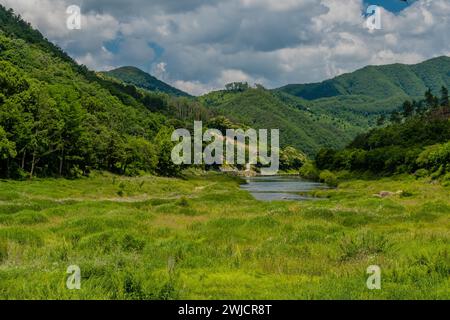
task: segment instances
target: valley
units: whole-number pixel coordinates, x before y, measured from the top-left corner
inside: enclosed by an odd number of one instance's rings
[[[205,174],[194,171],[186,174],[184,180],[149,176],[129,178],[99,173],[79,180],[49,179],[17,182],[0,181],[0,298],[5,299],[425,299],[447,299],[450,293],[448,245],[449,241],[450,187],[407,176],[372,180],[349,180],[341,183],[338,189],[312,191],[310,194],[327,200],[300,202],[296,201],[268,202],[257,201],[247,192],[239,189],[240,180],[213,173]],[[366,269],[371,265],[380,265],[382,272],[382,290],[368,290]],[[81,290],[66,290],[66,270],[69,265],[78,265],[81,271]],[[382,191],[403,190],[402,194],[381,198],[374,195]]]
[[[69,299],[70,300],[285,299],[369,299],[428,299],[445,300],[450,297],[450,105],[448,91],[450,87],[450,57],[441,56],[413,65],[370,66],[320,83],[288,85],[273,89],[237,82],[226,85],[224,89],[195,97],[170,85],[135,67],[122,67],[106,72],[93,71],[80,64],[12,11],[0,5],[0,300]],[[223,168],[214,163],[175,163],[171,155],[176,142],[171,138],[176,129],[202,137],[203,129],[224,133],[228,129],[280,129],[280,176],[242,178],[221,172],[244,170],[244,165]],[[381,289],[374,289],[367,285],[370,270],[381,270]],[[80,270],[80,289],[73,290],[66,284],[72,270]],[[254,176],[263,172],[259,162],[247,170]],[[185,150],[196,149],[189,138]],[[205,125],[196,133],[196,121]]]

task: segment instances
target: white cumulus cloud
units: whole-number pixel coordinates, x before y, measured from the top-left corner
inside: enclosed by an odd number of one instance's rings
[[[319,81],[371,64],[414,63],[437,56],[450,54],[450,0],[419,0],[398,14],[381,10],[382,29],[370,31],[365,27],[364,0],[179,0],[0,0],[3,5],[11,7],[79,61],[97,70],[108,69],[125,65],[134,65],[182,89],[196,95],[222,87],[226,82],[239,81],[258,82],[267,87],[275,87],[290,83],[299,83]],[[78,2],[82,9],[82,30],[67,30],[65,20],[68,15],[64,12],[68,6]]]

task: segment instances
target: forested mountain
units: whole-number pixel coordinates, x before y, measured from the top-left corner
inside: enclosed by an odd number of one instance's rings
[[[100,78],[94,73],[77,64],[61,50],[47,41],[42,35],[10,10],[0,7],[0,175],[6,177],[23,177],[37,175],[47,176],[52,175],[77,176],[93,169],[109,170],[115,172],[130,173],[142,170],[171,175],[173,169],[169,161],[170,153],[170,125],[164,115],[157,111],[166,107],[166,101],[160,96],[138,91],[134,86],[127,86]]]
[[[283,146],[292,145],[312,156],[322,147],[343,147],[358,134],[374,126],[378,118],[383,115],[387,116],[393,111],[399,109],[405,99],[419,99],[429,87],[435,93],[443,86],[450,86],[450,57],[440,57],[415,65],[406,65],[398,64],[382,66],[371,66],[320,83],[299,85],[289,85],[275,90],[253,89],[246,85],[238,83],[230,84],[226,90],[209,93],[199,98],[200,102],[212,111],[223,115],[235,121],[257,128],[281,128]],[[123,67],[105,74],[127,83],[147,90],[164,92],[174,95],[178,95],[171,88],[145,72],[132,67]]]
[[[316,162],[319,169],[346,170],[364,172],[368,171],[377,174],[414,173],[421,175],[432,174],[432,177],[439,177],[450,173],[450,105],[447,87],[442,87],[440,96],[431,95],[431,91],[427,91],[424,99],[418,102],[405,101],[401,113],[392,113],[391,118],[391,123],[384,127],[379,127],[359,136],[343,150],[324,149],[319,152],[316,158]]]
[[[375,123],[377,118],[388,115],[392,112],[400,109],[404,100],[419,100],[427,89],[431,89],[434,94],[438,94],[441,87],[450,87],[450,57],[443,56],[426,61],[416,65],[407,65],[397,64],[381,66],[369,66],[351,73],[345,74],[330,80],[319,83],[299,85],[290,85],[274,90],[306,100],[311,108],[331,113],[335,118],[342,118],[358,125],[366,123],[372,127]]]
[[[0,167],[2,176],[65,175],[76,175],[98,169],[127,173],[149,171],[170,175],[180,169],[170,165],[170,131],[176,127],[191,127],[194,120],[202,120],[208,123],[236,123],[255,128],[280,129],[282,147],[293,146],[312,157],[322,148],[342,148],[356,136],[374,126],[378,118],[400,108],[406,98],[418,98],[428,86],[431,94],[443,86],[450,86],[450,57],[439,57],[414,66],[396,65],[366,68],[317,84],[289,86],[274,90],[267,90],[263,87],[251,88],[245,84],[236,83],[228,85],[226,90],[213,92],[198,98],[191,97],[136,68],[125,67],[106,73],[95,73],[78,64],[58,47],[50,43],[37,31],[10,10],[0,7]],[[217,118],[220,114],[227,118]]]
[[[258,128],[281,128],[282,144],[291,145],[313,156],[321,147],[331,147],[340,148],[351,142],[355,136],[375,126],[379,117],[388,117],[394,111],[399,110],[406,99],[414,99],[419,100],[427,89],[431,89],[431,93],[438,94],[441,87],[450,87],[450,57],[440,57],[412,66],[399,64],[380,66],[372,66],[319,83],[299,85],[290,85],[274,90],[253,89],[242,84],[238,89],[230,86],[227,90],[210,93],[200,98],[204,104],[228,117]]]
[[[352,73],[344,74],[333,79],[319,83],[307,84],[291,84],[281,88],[277,89],[284,92],[309,100],[341,96],[358,95],[369,97],[378,100],[388,99],[393,97],[406,96],[413,98],[420,97],[429,88],[433,91],[438,92],[442,86],[450,87],[450,57],[442,56],[414,65],[408,65],[398,64],[378,66],[369,66],[356,71]]]
[[[194,120],[201,120],[215,124],[222,121],[236,126],[226,118],[215,118],[215,113],[188,96],[174,97],[162,92],[151,92],[92,71],[77,63],[58,47],[52,44],[12,11],[0,6],[0,177],[17,178],[58,176],[75,177],[88,173],[93,170],[106,170],[117,173],[132,175],[147,172],[170,176],[179,174],[181,167],[173,164],[171,160],[172,147],[171,134],[175,128],[192,128]]]
[[[261,88],[255,89],[249,88],[243,91],[228,90],[213,92],[201,97],[200,101],[211,109],[228,117],[238,123],[244,123],[253,128],[280,129],[282,146],[293,146],[309,155],[314,155],[321,147],[343,147],[356,135],[368,127],[360,122],[361,126],[342,119],[336,118],[326,111],[310,109],[306,103],[295,97],[272,92]]]
[[[108,72],[103,72],[108,76],[115,78],[127,84],[133,85],[139,88],[151,91],[166,93],[170,95],[176,96],[180,96],[189,97],[190,95],[163,82],[159,80],[155,77],[135,67],[128,66],[115,69]]]

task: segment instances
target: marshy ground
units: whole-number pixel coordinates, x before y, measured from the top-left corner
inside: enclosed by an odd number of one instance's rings
[[[218,174],[197,175],[191,172],[184,180],[150,176],[130,178],[97,173],[91,177],[77,180],[50,179],[27,181],[0,181],[0,299],[446,299],[450,298],[450,187],[406,176],[371,181],[355,180],[341,183],[338,189],[318,191],[314,194],[328,200],[307,202],[260,202],[239,188],[239,180]],[[381,266],[382,290],[368,290],[366,268],[371,265]],[[81,290],[66,289],[67,267],[75,264],[81,268]],[[384,198],[373,196],[383,191],[398,192],[403,191]]]

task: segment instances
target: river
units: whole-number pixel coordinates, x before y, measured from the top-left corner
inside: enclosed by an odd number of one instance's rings
[[[296,176],[259,176],[257,177],[251,177],[245,178],[246,183],[241,185],[241,189],[248,191],[258,200],[267,201],[272,201],[293,200],[299,201],[316,200],[318,199],[304,194],[310,191],[320,189],[327,189],[328,187],[323,184],[309,181]]]

